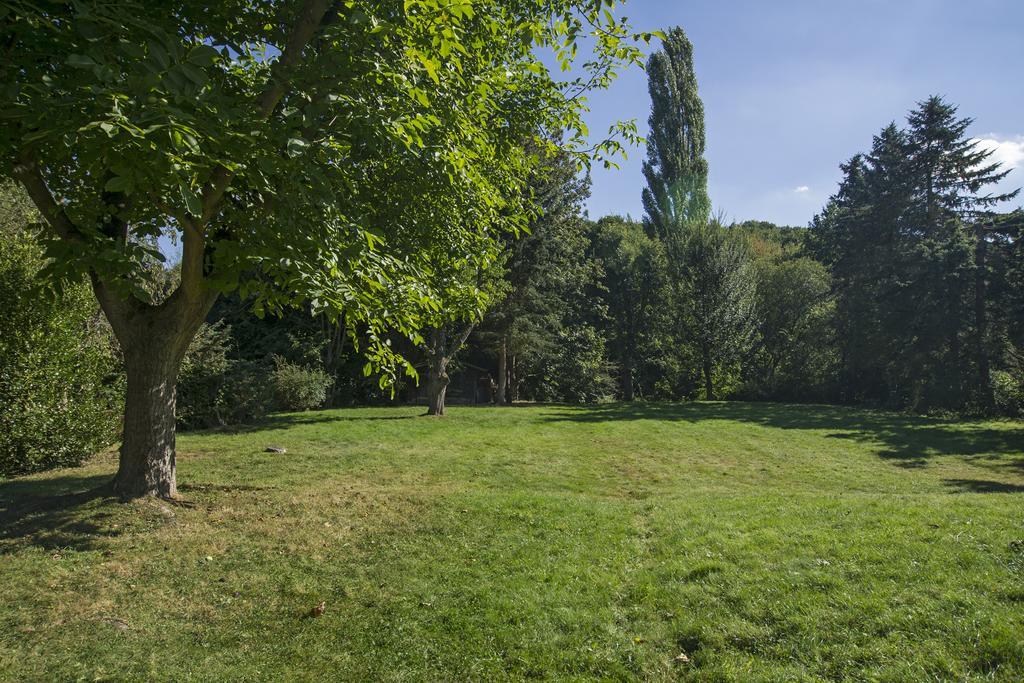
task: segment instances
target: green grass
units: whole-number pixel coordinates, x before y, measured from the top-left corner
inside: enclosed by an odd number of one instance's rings
[[[84,468],[0,482],[0,676],[10,680],[398,680],[595,679],[782,681],[825,680],[915,681],[1024,680],[1024,423],[956,423],[829,407],[708,403],[593,407],[452,408],[446,419],[418,418],[419,409],[361,409],[277,416],[258,428],[179,437],[179,484],[193,508],[151,501],[122,504],[86,494],[38,501],[99,485],[114,470],[114,458],[105,454]],[[320,599],[327,603],[322,618],[305,616]],[[285,446],[285,456],[262,453],[267,445]]]

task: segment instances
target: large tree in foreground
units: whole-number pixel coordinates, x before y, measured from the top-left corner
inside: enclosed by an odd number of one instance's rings
[[[624,26],[605,11],[614,3],[571,0],[472,3],[435,0],[284,0],[228,0],[219,3],[19,0],[0,4],[0,173],[22,183],[51,228],[52,276],[65,279],[87,276],[123,350],[128,377],[123,439],[114,489],[120,496],[175,496],[175,383],[182,357],[219,293],[233,291],[254,296],[258,313],[308,304],[314,313],[345,314],[347,327],[360,332],[371,364],[392,375],[403,365],[384,340],[395,330],[413,337],[439,296],[428,287],[433,252],[460,253],[467,234],[493,235],[521,224],[520,212],[509,206],[525,177],[524,141],[544,130],[566,130],[569,144],[582,149],[581,91],[608,83],[617,67],[640,59]],[[148,243],[161,234],[181,242],[180,281],[167,299],[152,301],[143,282]],[[596,54],[575,80],[556,82],[537,58],[536,47],[551,47],[560,61],[569,62],[584,35],[593,34]],[[607,139],[595,151],[612,152],[618,143]]]

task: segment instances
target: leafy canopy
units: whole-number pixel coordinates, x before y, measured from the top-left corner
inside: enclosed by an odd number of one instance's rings
[[[54,230],[49,252],[56,277],[89,273],[96,283],[132,305],[172,307],[205,293],[235,291],[254,298],[257,313],[308,304],[314,312],[341,313],[369,339],[369,360],[392,378],[401,361],[383,340],[390,328],[418,339],[416,331],[445,297],[432,287],[431,264],[493,254],[495,235],[522,228],[531,211],[521,191],[533,158],[523,143],[549,144],[559,130],[578,161],[606,160],[636,135],[632,124],[621,124],[594,146],[586,143],[586,89],[608,86],[621,66],[641,63],[638,41],[651,39],[613,16],[614,0],[390,1],[266,0],[107,2],[0,1],[3,58],[0,62],[0,172],[22,181]],[[143,280],[159,234],[183,241],[182,286],[161,305],[148,300]],[[549,48],[572,79],[551,75],[538,55]],[[583,40],[593,47],[589,57],[574,66]]]

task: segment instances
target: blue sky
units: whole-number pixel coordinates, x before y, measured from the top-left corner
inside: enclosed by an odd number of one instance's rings
[[[960,107],[960,114],[976,119],[969,133],[996,149],[1000,159],[1017,166],[1005,183],[1009,189],[1024,185],[1024,0],[630,0],[617,11],[642,30],[682,25],[694,44],[697,75],[706,113],[709,189],[714,206],[734,220],[761,219],[789,225],[806,225],[836,187],[839,163],[870,146],[871,137],[892,119],[902,123],[908,110],[930,94],[941,94]],[[644,149],[633,149],[620,171],[593,168],[593,193],[587,205],[592,218],[615,212],[641,217],[642,163]],[[621,76],[609,91],[593,94],[588,122],[594,134],[605,131],[613,120],[636,118],[644,133],[650,106],[645,74],[636,68]]]

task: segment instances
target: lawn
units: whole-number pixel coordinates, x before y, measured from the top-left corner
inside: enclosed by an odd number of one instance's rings
[[[102,455],[83,468],[0,482],[0,676],[7,680],[452,680],[549,679],[797,681],[1024,680],[1024,424],[1017,422],[948,422],[832,407],[692,403],[573,407],[458,408],[442,419],[419,417],[417,408],[340,410],[273,417],[259,427],[179,436],[179,485],[190,506],[151,501],[121,504],[86,492],[114,472],[114,455]],[[318,619],[308,613],[321,600],[327,608]],[[266,446],[284,446],[286,454],[263,453]]]

